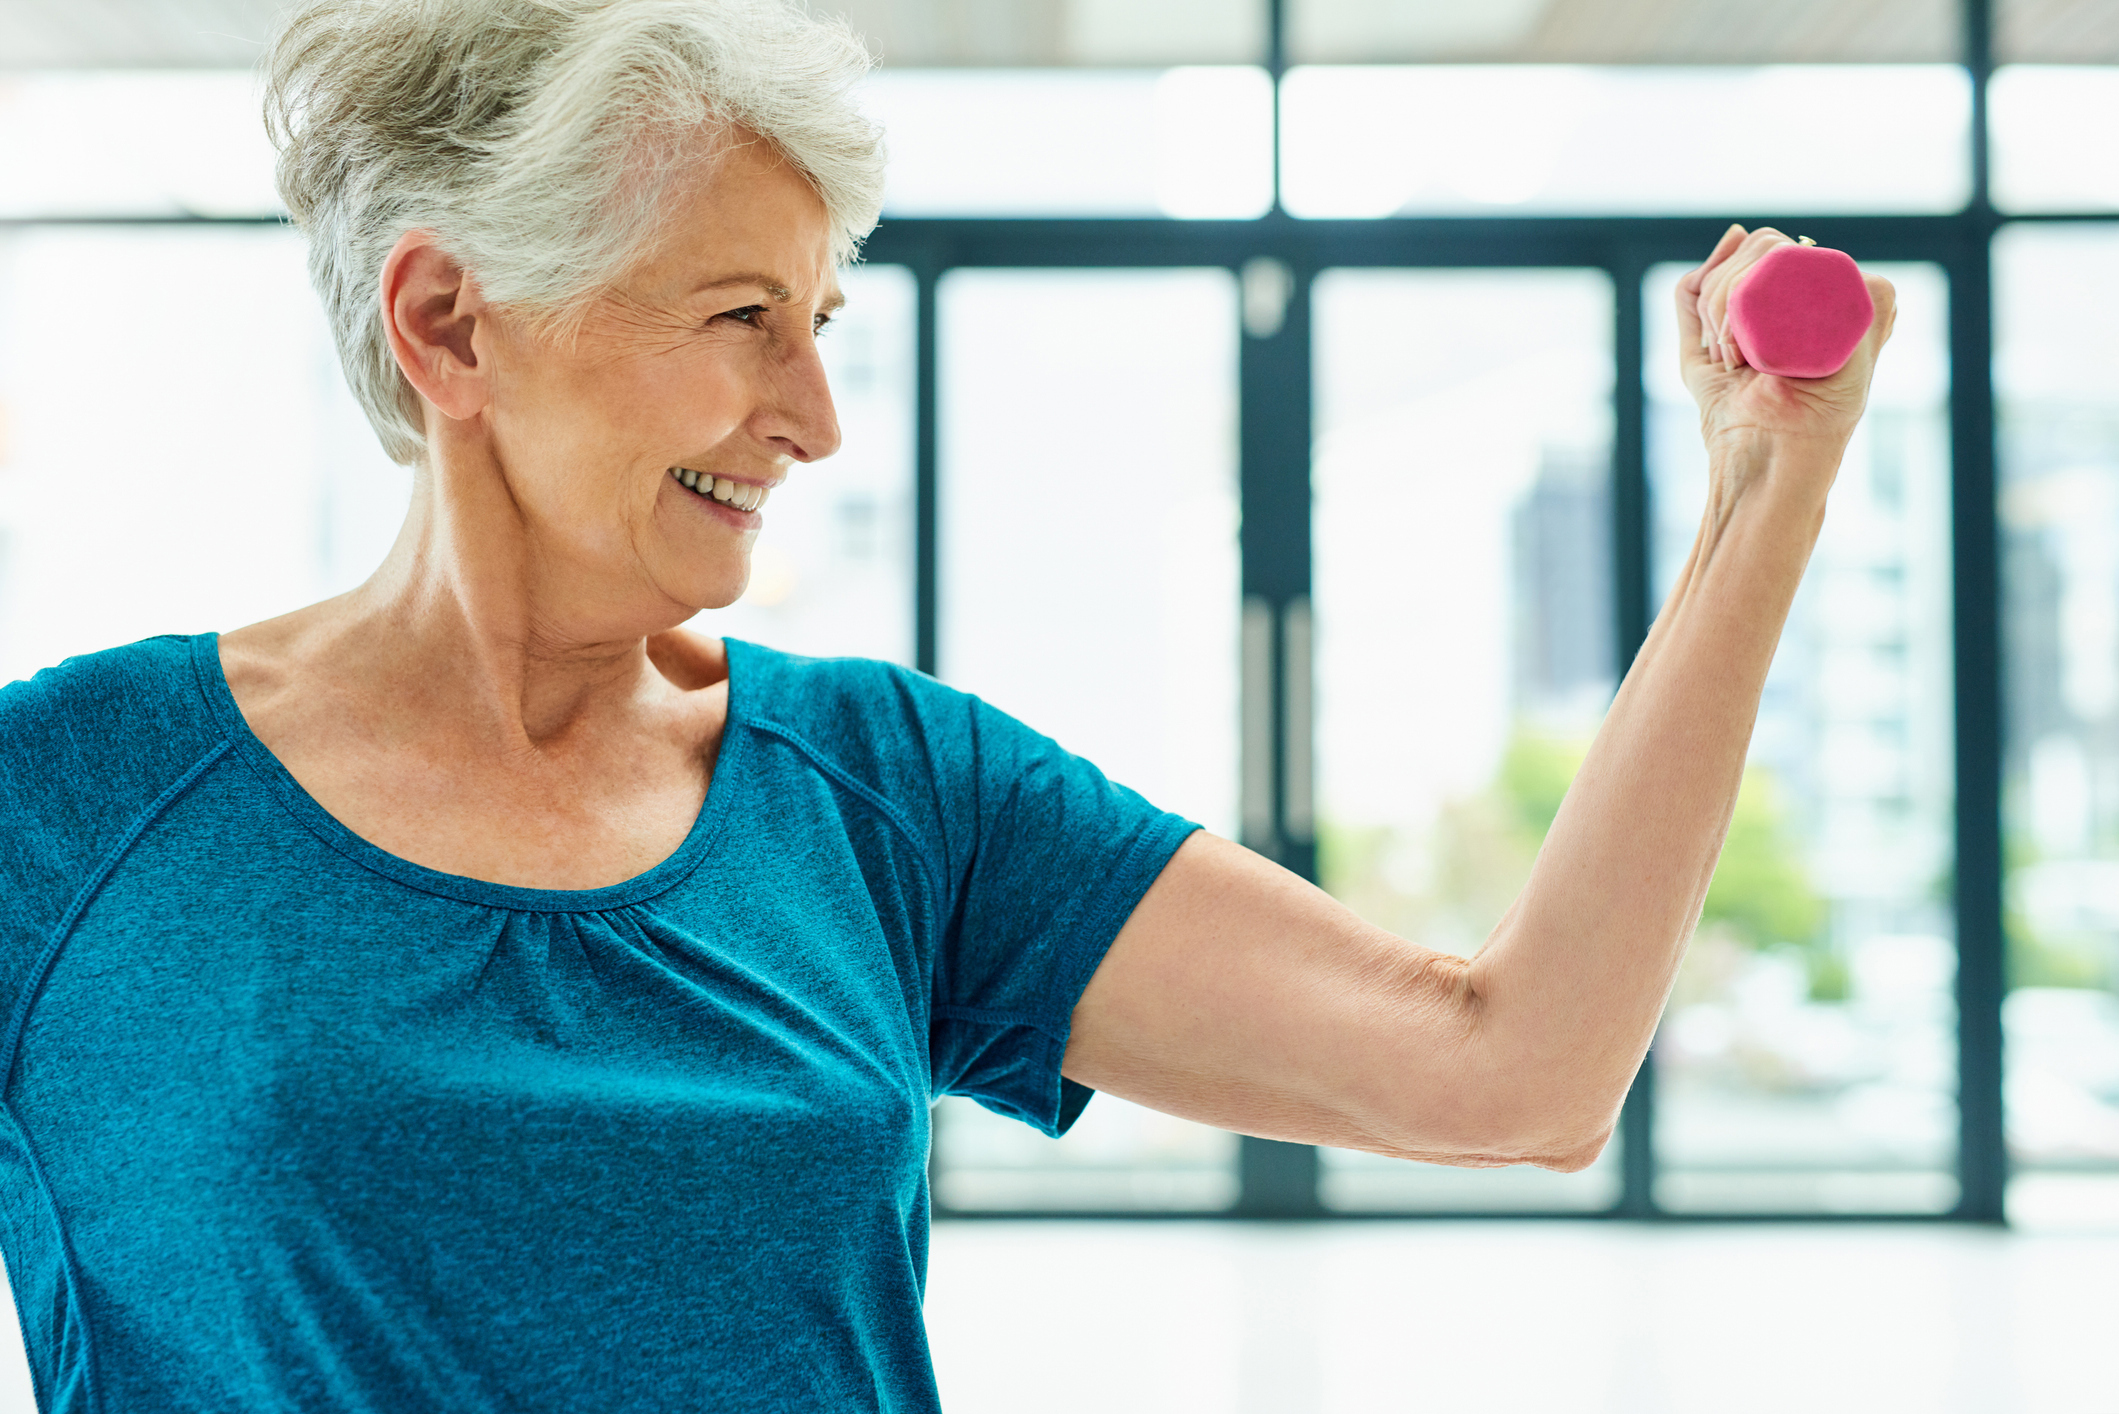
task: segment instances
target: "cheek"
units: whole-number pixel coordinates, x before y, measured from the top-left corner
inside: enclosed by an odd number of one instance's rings
[[[644,372],[629,394],[640,428],[652,430],[652,435],[666,446],[671,458],[695,457],[718,446],[743,423],[750,405],[742,376],[725,352],[703,351],[691,355],[669,357]]]
[[[575,348],[547,348],[517,364],[494,408],[494,439],[518,494],[552,508],[552,515],[593,536],[592,525],[617,526],[653,513],[667,467],[707,462],[743,425],[750,406],[738,349],[697,345],[647,349],[586,336]]]

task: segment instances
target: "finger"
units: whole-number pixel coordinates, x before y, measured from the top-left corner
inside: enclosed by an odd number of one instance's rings
[[[1728,329],[1727,312],[1730,297],[1742,277],[1773,249],[1794,243],[1785,235],[1772,227],[1762,227],[1750,233],[1704,283],[1701,297],[1707,323],[1720,341],[1722,359],[1732,366],[1742,366],[1744,359]]]
[[[1741,224],[1732,224],[1724,233],[1705,261],[1681,279],[1679,286],[1680,296],[1693,301],[1700,331],[1698,335],[1703,347],[1714,347],[1719,338],[1710,312],[1702,296],[1704,285],[1713,272],[1742,244],[1747,234]]]
[[[1866,281],[1875,311],[1868,336],[1878,349],[1888,342],[1895,330],[1897,311],[1895,286],[1888,280],[1878,276],[1866,276]]]
[[[1890,338],[1894,328],[1897,312],[1895,287],[1889,280],[1873,275],[1865,275],[1865,283],[1872,301],[1873,313],[1870,325],[1856,351],[1872,358]]]
[[[1678,327],[1678,350],[1680,371],[1689,383],[1693,373],[1710,371],[1715,366],[1717,342],[1702,326],[1697,298],[1683,289],[1682,285],[1674,294],[1674,310]]]
[[[1724,233],[1706,259],[1693,274],[1702,280],[1741,246],[1747,235],[1746,229],[1739,224],[1732,224]]]
[[[1705,361],[1708,341],[1701,319],[1697,287],[1687,289],[1692,274],[1680,280],[1674,294],[1674,305],[1678,328],[1678,344],[1681,368]]]

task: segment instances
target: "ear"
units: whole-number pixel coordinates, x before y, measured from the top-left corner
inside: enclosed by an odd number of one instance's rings
[[[468,420],[484,409],[489,398],[488,369],[479,357],[479,322],[490,313],[473,279],[455,259],[440,248],[432,231],[412,230],[401,236],[384,262],[380,292],[386,336],[400,370],[418,393],[446,417],[459,421]]]

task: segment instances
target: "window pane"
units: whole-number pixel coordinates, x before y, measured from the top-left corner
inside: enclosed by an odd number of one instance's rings
[[[0,216],[148,214],[261,215],[281,210],[273,183],[273,151],[265,134],[257,80],[246,68],[232,71],[0,73]]]
[[[905,216],[986,215],[1256,217],[1271,205],[1272,89],[1264,70],[1245,67],[1126,71],[885,71],[874,76],[864,89],[864,104],[886,130],[891,150],[885,212]]]
[[[386,461],[342,381],[325,324],[307,280],[301,239],[283,227],[112,229],[46,226],[0,236],[0,681],[22,676],[65,657],[161,633],[233,628],[348,589],[366,576],[394,538],[409,489],[409,474]]]
[[[1599,271],[1331,271],[1314,284],[1317,421],[1314,516],[1319,867],[1323,886],[1375,923],[1424,944],[1469,956],[1510,905],[1614,689],[1613,610],[1610,558],[1611,284]],[[1602,1209],[1617,1199],[1617,1145],[1583,1174],[1436,1167],[1329,1149],[1323,1155],[1323,1198],[1338,1209]]]
[[[1998,241],[1996,318],[2008,683],[2005,809],[2012,991],[2005,1006],[2008,1126],[2013,1172],[2010,1212],[2022,1218],[2119,1215],[2119,354],[2101,331],[2119,316],[2119,223],[2081,227],[2012,227]]]
[[[1772,5],[1733,5],[1724,0],[1459,0],[1411,5],[1398,0],[1290,0],[1291,47],[1299,62],[1328,63],[1452,61],[1643,64],[1759,64],[1785,62],[1877,63],[1949,61],[1958,54],[1958,10],[1951,0],[1778,0]]]
[[[86,228],[41,226],[0,238],[0,681],[67,657],[158,633],[230,629],[352,588],[376,567],[394,539],[409,495],[410,473],[388,462],[344,384],[295,232],[275,227]],[[769,509],[746,599],[696,625],[806,653],[850,653],[909,660],[911,635],[910,454],[911,279],[896,266],[847,271],[848,306],[824,346],[847,443],[839,457],[799,471]]]
[[[1235,830],[1237,770],[1236,295],[1234,276],[1220,269],[1149,272],[957,271],[938,291],[942,407],[940,668],[944,677],[1048,733],[1156,803],[1227,835]],[[1068,1137],[1056,1143],[960,1100],[938,1109],[939,1200],[955,1207],[1223,1207],[1234,1197],[1234,1137],[1100,1096]],[[1153,340],[1126,332],[1152,321]]]
[[[1736,814],[1706,907],[1657,1043],[1658,1202],[1675,1211],[1941,1211],[1956,1201],[1953,853],[1947,283],[1933,265],[1873,265],[1899,288],[1899,318],[1862,422],[1839,473],[1824,528],[1767,682]],[[1705,500],[1705,464],[1695,407],[1678,377],[1671,300],[1682,267],[1661,266],[1645,285],[1656,589],[1664,596],[1689,551]]]
[[[2119,108],[2119,67],[2010,66],[1997,71],[1989,89],[1992,187],[1995,204],[2005,210],[2022,212],[2073,211],[2093,212],[2119,209],[2119,128],[2111,117]]]
[[[1967,198],[1969,89],[1963,71],[1953,66],[1786,66],[1749,69],[1627,69],[1522,65],[1300,68],[1288,74],[1283,95],[1283,201],[1290,213],[1307,217],[1375,217],[1401,213],[1837,211],[1920,212],[1957,210]],[[1833,114],[1834,139],[1828,146],[1792,141],[1784,123],[1703,123],[1689,114]]]
[[[704,632],[759,641],[787,651],[820,656],[849,655],[912,662],[914,592],[912,584],[914,280],[902,266],[862,266],[840,272],[846,303],[819,341],[842,430],[842,448],[834,457],[812,466],[794,468],[788,484],[776,492],[755,546],[750,585],[736,605],[700,616],[692,626]]]
[[[978,0],[972,5],[907,4],[904,0],[838,0],[828,10],[841,14],[892,66],[1011,66],[1257,63],[1265,56],[1266,5],[1259,0],[1157,0],[1150,6],[1134,0]]]

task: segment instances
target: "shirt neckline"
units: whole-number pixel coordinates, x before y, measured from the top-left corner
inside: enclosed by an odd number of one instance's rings
[[[750,645],[725,638],[728,661],[728,708],[707,794],[687,836],[669,856],[629,880],[589,889],[549,889],[496,883],[434,869],[398,856],[355,833],[318,803],[249,727],[225,677],[218,649],[218,633],[210,632],[192,638],[192,663],[206,705],[235,749],[272,789],[284,807],[303,825],[334,850],[363,867],[417,890],[485,906],[549,913],[592,912],[627,906],[664,892],[693,872],[707,857],[719,837],[733,787],[727,783],[741,761],[748,733],[736,730],[744,717],[737,660]]]

